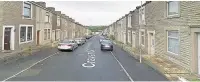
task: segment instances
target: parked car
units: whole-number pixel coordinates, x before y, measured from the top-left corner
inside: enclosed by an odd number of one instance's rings
[[[86,41],[82,38],[76,38],[75,40],[78,45],[83,45],[85,42]]]
[[[87,34],[86,39],[90,39],[93,35],[88,35]]]
[[[113,45],[111,41],[109,40],[103,40],[100,42],[101,46],[101,50],[108,50],[113,51]]]
[[[78,45],[75,40],[68,40],[66,39],[62,41],[58,44],[58,50],[71,50],[71,51],[75,50],[78,46]]]

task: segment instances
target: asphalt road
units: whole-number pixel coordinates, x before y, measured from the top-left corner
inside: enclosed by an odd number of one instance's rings
[[[167,81],[167,79],[162,75],[158,72],[154,70],[150,67],[145,64],[142,64],[132,57],[126,52],[120,48],[114,45],[114,49],[111,53],[111,51],[101,51],[99,42],[100,36],[96,36],[90,39],[89,39],[87,43],[77,48],[75,51],[71,52],[58,52],[58,54],[56,49],[49,49],[45,51],[41,52],[35,53],[37,55],[23,59],[23,61],[19,61],[14,63],[13,64],[4,66],[0,65],[1,69],[0,70],[0,80],[5,81],[60,81]],[[4,73],[6,74],[2,74],[2,72]]]

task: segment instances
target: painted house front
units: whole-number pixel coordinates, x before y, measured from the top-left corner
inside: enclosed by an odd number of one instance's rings
[[[46,3],[44,2],[38,2],[35,4],[39,4],[36,6],[36,41],[37,45],[45,45],[51,43],[52,37],[52,18],[53,14],[46,8]]]
[[[1,29],[0,30],[0,36],[1,40],[0,41],[1,51],[12,51],[23,50],[29,47],[35,46],[36,44],[36,37],[35,39],[36,31],[35,24],[36,24],[35,20],[36,16],[35,11],[36,6],[31,3],[32,2],[20,1],[1,1],[0,4],[1,4],[0,11],[0,16],[1,14],[0,21],[1,21],[0,24]],[[16,13],[13,13],[14,12]]]

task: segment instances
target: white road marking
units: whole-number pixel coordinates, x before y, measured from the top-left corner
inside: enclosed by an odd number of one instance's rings
[[[85,63],[81,65],[84,67],[91,68],[95,67],[95,64],[91,63],[90,62],[91,66],[87,66],[85,65],[89,63]]]
[[[9,77],[3,80],[2,82],[4,82],[15,77],[20,74],[34,66],[43,61],[59,53],[60,52],[57,52],[49,56],[44,58],[45,59],[42,59],[37,62],[33,64],[27,68]]]
[[[91,68],[95,67],[95,53],[94,52],[96,51],[92,50],[87,50],[88,57],[87,58],[87,62],[82,64],[82,67]]]
[[[123,70],[127,76],[131,81],[131,82],[135,82],[133,80],[126,70],[120,62],[114,55],[111,51],[111,53],[112,55],[118,63]]]

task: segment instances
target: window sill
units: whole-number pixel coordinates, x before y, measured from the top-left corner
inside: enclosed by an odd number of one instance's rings
[[[27,17],[24,17],[23,15],[23,19],[31,20],[33,18],[29,17],[31,18]]]
[[[20,42],[19,44],[23,44],[33,42],[33,40],[29,40],[31,41]]]
[[[168,51],[166,52],[171,55],[178,56],[180,54],[176,54],[172,52]]]
[[[168,15],[167,17],[168,19],[175,18],[179,18],[181,16],[178,14],[176,15]]]

